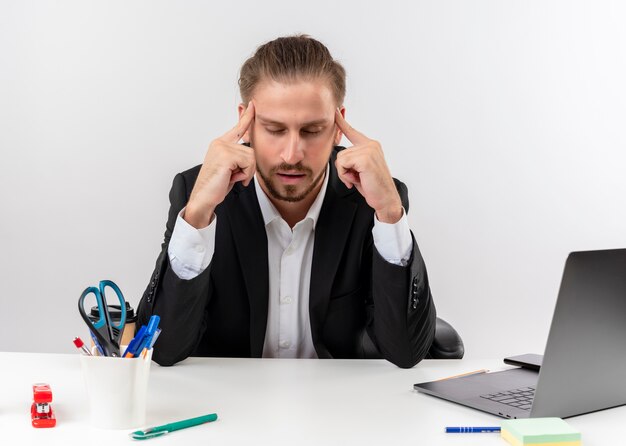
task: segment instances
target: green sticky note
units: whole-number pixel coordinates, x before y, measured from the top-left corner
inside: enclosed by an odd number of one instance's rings
[[[560,418],[531,418],[529,419],[519,419],[505,420],[501,422],[501,431],[505,431],[522,445],[547,443],[568,442],[581,441],[581,433],[566,422]]]

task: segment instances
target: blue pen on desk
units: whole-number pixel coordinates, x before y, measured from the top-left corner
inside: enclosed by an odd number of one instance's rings
[[[500,427],[446,427],[445,430],[446,433],[493,433],[502,431]]]

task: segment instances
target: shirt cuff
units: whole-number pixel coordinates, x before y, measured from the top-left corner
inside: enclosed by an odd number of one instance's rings
[[[374,226],[372,229],[374,244],[380,255],[388,262],[397,265],[406,266],[411,255],[413,244],[411,233],[409,228],[407,216],[403,208],[402,217],[398,222],[391,224],[380,222],[374,213]]]
[[[208,266],[212,258],[215,247],[215,233],[217,216],[214,216],[213,221],[206,227],[201,229],[197,229],[192,226],[183,219],[185,207],[179,213],[177,217],[172,235],[168,247],[168,255],[172,269],[177,276],[182,279],[189,280],[194,278],[201,274]]]

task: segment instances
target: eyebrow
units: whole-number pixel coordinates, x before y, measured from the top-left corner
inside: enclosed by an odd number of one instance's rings
[[[260,115],[256,114],[255,118],[259,119],[261,121],[266,124],[282,126],[286,126],[284,123],[271,119],[264,117]],[[326,124],[330,121],[326,119],[320,119],[316,120],[305,123],[301,126],[306,127]]]

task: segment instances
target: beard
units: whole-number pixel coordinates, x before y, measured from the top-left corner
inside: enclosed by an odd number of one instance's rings
[[[326,167],[321,171],[317,177],[313,179],[313,171],[300,163],[294,165],[283,163],[272,168],[269,172],[265,173],[257,166],[257,171],[262,179],[270,195],[275,199],[288,202],[297,202],[302,200],[310,194],[317,186],[324,177]],[[303,190],[298,192],[298,185],[278,185],[274,178],[278,171],[296,171],[304,174],[306,179],[312,179],[309,185]]]

